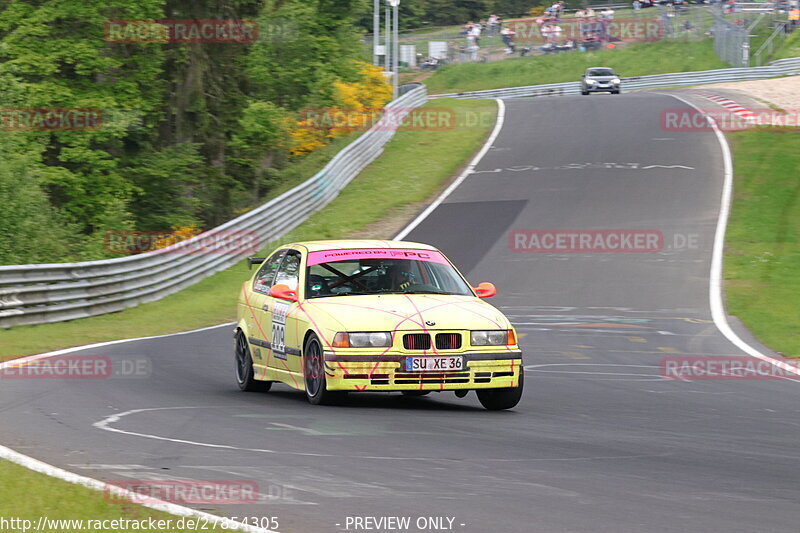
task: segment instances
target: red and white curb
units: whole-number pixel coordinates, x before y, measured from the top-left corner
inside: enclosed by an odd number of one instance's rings
[[[732,113],[745,120],[749,120],[754,121],[757,117],[755,112],[744,107],[735,101],[728,98],[711,93],[701,92],[696,92],[697,95],[712,101],[723,107]]]

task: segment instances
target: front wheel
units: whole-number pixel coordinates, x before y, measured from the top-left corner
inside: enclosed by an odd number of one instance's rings
[[[346,392],[342,391],[331,391],[327,390],[327,386],[324,359],[322,347],[316,334],[312,334],[306,342],[303,353],[303,357],[305,390],[308,401],[314,405],[330,405],[338,403],[346,397]]]
[[[587,91],[581,91],[581,94],[585,96],[590,94],[589,93],[588,91]]]
[[[270,390],[272,382],[255,380],[254,375],[253,363],[247,339],[241,330],[236,333],[235,344],[236,379],[240,390],[250,392],[265,392]]]
[[[477,395],[480,402],[487,410],[501,410],[510,409],[516,406],[519,402],[523,393],[524,383],[524,368],[521,368],[519,382],[517,388],[489,389],[477,389]]]

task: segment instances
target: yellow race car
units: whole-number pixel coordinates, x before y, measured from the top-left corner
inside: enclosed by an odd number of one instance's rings
[[[397,391],[418,397],[433,391],[454,391],[459,398],[474,389],[482,406],[493,410],[513,408],[522,396],[524,377],[521,354],[514,328],[503,314],[482,299],[497,293],[491,282],[472,287],[442,253],[429,245],[401,241],[345,240],[295,243],[281,246],[269,258],[249,258],[250,263],[261,266],[243,285],[239,296],[235,340],[236,376],[240,389],[267,391],[273,382],[282,382],[305,393],[311,404],[333,404],[352,391]]]

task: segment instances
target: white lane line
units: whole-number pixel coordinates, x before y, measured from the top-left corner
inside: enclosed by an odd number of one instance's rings
[[[137,500],[141,498],[132,491],[118,487],[56,467],[15,451],[7,447],[0,445],[0,459],[4,459],[34,471],[71,483],[102,492],[112,490],[115,495],[119,495]],[[183,332],[170,334],[104,342],[64,349],[0,362],[0,370],[12,366],[31,361],[52,357],[77,351],[136,341],[183,335],[234,325],[234,322]],[[199,511],[184,506],[162,501],[155,501],[151,503],[137,503],[145,507],[179,516],[196,518],[204,520],[211,524],[220,524],[226,521],[223,517]],[[231,528],[250,533],[275,533],[274,531],[254,526],[227,521]]]
[[[504,123],[505,111],[505,106],[503,101],[499,99],[495,99],[498,106],[498,112],[495,127],[480,151],[472,160],[462,173],[458,177],[439,197],[393,238],[395,240],[402,240],[435,210],[473,171],[491,147],[502,129]]]
[[[733,183],[732,156],[727,140],[715,121],[711,117],[707,117],[720,145],[723,156],[724,179],[720,210],[714,240],[710,273],[709,299],[713,322],[718,330],[732,343],[746,354],[774,365],[783,370],[793,374],[800,375],[800,369],[784,361],[765,355],[741,339],[733,330],[728,323],[722,293],[722,278],[724,243],[726,230],[731,206]],[[691,102],[679,96],[669,93],[663,93],[672,96],[702,113],[704,112]]]
[[[374,456],[358,453],[351,455],[276,450],[272,449],[243,447],[225,444],[221,444],[168,437],[153,434],[129,431],[113,427],[111,425],[118,422],[124,417],[149,412],[171,410],[194,409],[213,409],[221,406],[177,406],[175,407],[162,407],[135,409],[112,415],[92,424],[95,428],[119,434],[193,446],[217,449],[268,454],[324,458],[367,459],[385,461],[442,461],[443,459],[435,457],[411,456]]]
[[[129,490],[91,478],[79,475],[32,458],[0,445],[0,459],[4,459],[34,471],[91,489],[106,493],[113,494],[113,498],[137,500],[141,500],[141,495]],[[224,521],[228,528],[251,533],[277,533],[275,531],[227,520],[222,517],[161,500],[148,496],[148,500],[156,500],[137,504],[151,509],[172,514],[177,516],[188,517],[204,520],[209,524],[220,524]]]

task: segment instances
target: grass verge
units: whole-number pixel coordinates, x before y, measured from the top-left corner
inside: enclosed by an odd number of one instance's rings
[[[730,134],[734,160],[734,193],[731,216],[726,238],[725,283],[728,312],[738,317],[759,340],[773,349],[789,357],[800,357],[800,233],[800,153],[797,149],[800,144],[800,130],[784,128],[761,128]]]
[[[708,70],[728,67],[715,54],[710,39],[699,41],[675,40],[635,44],[618,49],[589,52],[580,52],[510,59],[493,63],[473,63],[444,66],[424,82],[431,93],[444,93],[470,91],[573,81],[577,83],[585,69],[592,66],[610,66],[624,77],[664,73]]]
[[[786,38],[772,59],[780,59],[796,57],[800,56],[800,29],[793,32],[790,36]]]
[[[171,520],[170,527],[138,527],[129,522],[130,527],[114,527],[115,532],[167,531],[176,533],[203,530],[204,521],[200,519],[184,519],[183,527],[179,527],[179,517],[129,503],[118,503],[96,491],[34,472],[8,461],[0,460],[0,518],[8,521],[12,519],[29,520],[30,524],[19,522],[9,524],[1,531],[34,531],[38,524],[39,518],[44,515],[52,521],[61,520],[84,520],[83,528],[75,522],[71,524],[54,522],[41,530],[63,533],[76,533],[80,531],[111,531],[116,524],[107,523],[108,527],[88,527],[87,520],[131,520],[147,522],[151,518],[156,521]],[[227,531],[212,524],[207,522],[208,531]],[[194,520],[199,527],[185,527],[188,520]]]
[[[429,107],[450,109],[456,114],[452,130],[400,131],[387,146],[381,157],[368,167],[330,204],[284,238],[282,242],[329,238],[341,238],[376,223],[398,206],[423,201],[439,189],[480,146],[494,124],[496,105],[493,101],[442,100],[431,103]],[[236,265],[165,299],[116,313],[68,322],[14,328],[0,331],[0,359],[91,343],[127,338],[174,333],[232,321],[235,317],[235,298],[240,284],[250,275],[244,261]]]

